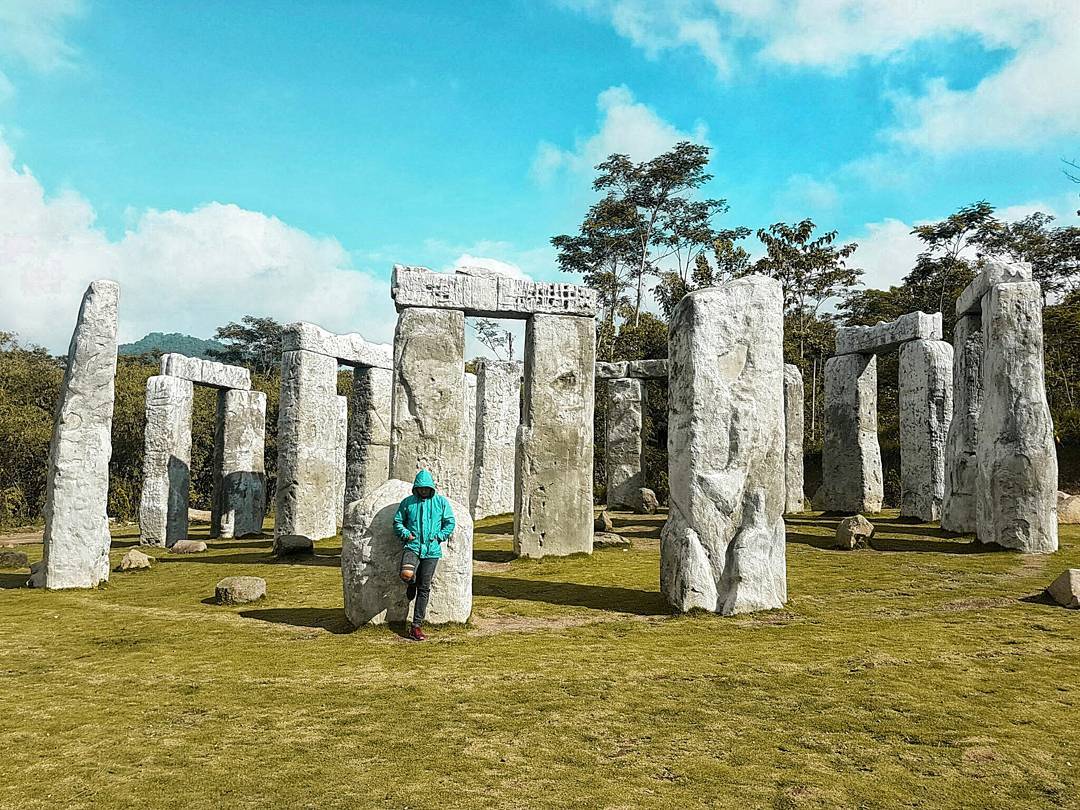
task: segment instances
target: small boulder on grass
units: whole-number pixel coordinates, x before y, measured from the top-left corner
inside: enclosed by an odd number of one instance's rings
[[[613,525],[612,520],[608,512],[605,510],[599,513],[595,519],[594,524],[594,532],[609,533],[613,531]]]
[[[154,559],[136,549],[130,549],[125,554],[116,570],[119,572],[123,572],[139,570],[146,570],[150,569]]]
[[[1057,496],[1058,522],[1061,524],[1080,524],[1080,495],[1071,495],[1062,491],[1058,491]]]
[[[594,532],[593,541],[593,545],[594,549],[610,549],[614,548],[623,549],[627,549],[631,548],[631,541],[620,535],[608,532]]]
[[[9,569],[19,569],[29,567],[28,555],[25,552],[17,551],[6,548],[0,548],[0,568]]]
[[[256,601],[265,597],[267,592],[267,584],[265,579],[252,576],[232,576],[220,580],[215,587],[215,600],[218,604],[227,605],[245,604]]]
[[[876,528],[863,515],[856,515],[842,519],[837,526],[835,541],[835,548],[846,550],[851,550],[869,547],[869,542]]]
[[[637,514],[654,514],[660,505],[654,491],[648,488],[641,488],[631,493],[629,497],[629,505],[632,511]]]
[[[278,557],[310,555],[314,554],[313,540],[303,535],[288,534],[278,536],[274,541],[273,550],[273,554]]]
[[[1068,608],[1080,608],[1080,569],[1073,568],[1065,571],[1053,581],[1047,589],[1047,594],[1057,603]]]
[[[202,541],[196,541],[188,539],[183,539],[176,542],[169,550],[171,554],[189,554],[207,552],[207,544]]]

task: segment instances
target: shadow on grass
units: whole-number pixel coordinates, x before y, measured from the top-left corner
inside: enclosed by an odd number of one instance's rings
[[[277,558],[266,552],[259,551],[245,554],[207,555],[200,554],[182,555],[171,555],[165,554],[157,557],[157,562],[170,564],[177,563],[230,564],[255,565],[341,567],[340,549],[326,549],[323,554],[311,555],[293,555],[281,558]]]
[[[1017,601],[1053,607],[1062,607],[1044,590],[1037,593],[1022,597]]]
[[[0,589],[11,589],[24,588],[29,578],[29,573],[0,573]]]
[[[876,535],[870,539],[870,549],[881,552],[927,552],[957,554],[991,554],[1007,551],[1000,546],[975,542],[937,540],[918,540],[880,537]],[[835,548],[835,538],[831,536],[813,535],[791,532],[787,533],[787,542],[805,545],[824,550],[834,550],[843,555],[853,552]]]
[[[646,591],[627,588],[552,581],[530,580],[498,576],[473,575],[473,591],[475,596],[487,596],[507,599],[541,602],[554,605],[573,606],[615,611],[637,615],[667,615],[671,612],[658,591]]]
[[[500,563],[513,561],[517,559],[517,555],[512,550],[498,549],[479,549],[474,547],[473,554],[473,559],[476,561]]]
[[[631,532],[626,532],[626,535],[638,539],[659,539],[663,525],[663,521],[655,522],[651,521],[645,522],[638,520],[612,517],[612,523],[615,533],[623,534],[620,530],[629,528],[634,530]]]
[[[348,621],[343,610],[339,608],[334,609],[297,607],[298,608],[277,608],[242,610],[238,614],[243,617],[271,623],[302,627],[323,629],[335,634],[349,634],[354,629]]]

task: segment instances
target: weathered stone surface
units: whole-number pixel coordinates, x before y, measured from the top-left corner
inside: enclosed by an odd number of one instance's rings
[[[813,499],[815,509],[832,512],[875,513],[881,510],[883,495],[883,483],[880,450],[877,435],[877,378],[876,357],[864,355],[845,355],[827,359],[825,366],[825,431],[822,458],[822,483]]]
[[[175,353],[168,353],[161,356],[160,374],[185,379],[197,384],[218,388],[247,390],[251,388],[250,371],[245,368],[199,358],[194,358]]]
[[[644,379],[666,379],[668,375],[668,361],[664,359],[649,359],[647,360],[608,362],[599,362],[595,364],[595,374],[597,380],[607,380],[623,378]]]
[[[1067,493],[1058,491],[1057,496],[1057,506],[1058,520],[1059,524],[1080,524],[1080,495],[1070,495]]]
[[[213,514],[211,510],[201,510],[188,507],[188,517],[189,523],[211,523],[213,518]]]
[[[513,512],[514,507],[514,487],[516,438],[521,409],[521,384],[523,369],[522,363],[482,359],[477,363],[477,413],[476,418],[475,461],[471,498],[474,519]]]
[[[534,314],[560,314],[593,317],[596,310],[596,291],[590,288],[571,284],[534,282],[503,275],[477,275],[469,272],[448,274],[432,272],[426,268],[395,265],[391,283],[392,296],[399,311],[405,307],[459,310],[477,316],[508,318],[527,318]]]
[[[432,473],[441,491],[454,501],[467,504],[471,485],[464,478],[466,463],[465,433],[462,426],[465,410],[464,345],[464,317],[461,311],[409,308],[400,313],[395,334],[395,359],[390,458],[390,474],[392,478],[411,481],[420,469],[425,468]]]
[[[273,553],[276,557],[283,557],[309,555],[314,553],[314,546],[311,538],[301,535],[280,535],[275,538]]]
[[[835,536],[835,547],[840,549],[849,550],[868,547],[870,539],[874,535],[875,527],[863,515],[855,515],[843,519],[838,524]]]
[[[675,308],[669,332],[669,420],[668,435],[670,516],[662,531],[660,585],[663,596],[678,611],[700,608],[726,615],[781,607],[786,600],[785,531],[782,515],[785,501],[784,449],[782,289],[778,281],[754,275],[688,294]]]
[[[655,514],[659,507],[659,503],[654,491],[650,488],[640,487],[631,492],[629,497],[627,507],[636,514]]]
[[[1065,571],[1055,579],[1047,589],[1047,594],[1058,604],[1068,608],[1080,608],[1080,569],[1072,568]]]
[[[193,384],[188,380],[171,376],[151,376],[146,383],[143,477],[139,511],[140,541],[143,545],[168,546],[188,536]]]
[[[946,472],[945,486],[941,509],[940,524],[944,530],[959,533],[973,533],[976,529],[976,505],[977,467],[976,454],[979,414],[982,398],[983,332],[980,314],[960,316],[954,327],[953,382],[953,417],[950,423],[945,450]]]
[[[336,535],[336,480],[338,472],[337,451],[337,360],[330,356],[299,350],[283,352],[278,422],[278,445],[275,529],[275,550],[279,538],[288,535],[299,535],[315,540]]]
[[[984,258],[982,268],[965,290],[962,291],[956,302],[956,313],[958,318],[967,315],[981,316],[983,298],[995,284],[1032,281],[1032,271],[1030,263],[1008,261],[995,258]]]
[[[607,384],[608,401],[607,405],[605,457],[607,503],[609,507],[628,507],[633,502],[644,483],[643,415],[645,404],[645,384],[639,379],[610,379]]]
[[[173,544],[169,549],[170,553],[177,554],[190,554],[206,552],[208,549],[207,544],[203,541],[197,541],[189,539],[182,539]]]
[[[801,513],[804,508],[804,471],[803,448],[804,426],[804,387],[802,375],[797,366],[784,364],[784,402],[786,443],[785,448],[785,514]]]
[[[129,549],[125,554],[116,570],[119,572],[124,572],[138,570],[146,570],[150,569],[153,563],[153,558],[135,549]]]
[[[252,536],[262,532],[266,508],[264,453],[266,394],[258,391],[226,390],[219,393],[217,427],[215,446],[215,488],[210,535],[228,538]]]
[[[982,543],[995,543],[1027,553],[1050,553],[1058,549],[1056,497],[1058,471],[1051,417],[1045,393],[1043,360],[1042,297],[1036,281],[998,284],[983,299],[982,321],[984,330],[983,399],[978,428],[977,461],[977,536]]]
[[[468,490],[468,501],[472,510],[472,497],[476,468],[477,408],[478,387],[477,374],[465,372],[464,411],[461,428],[465,445],[465,462],[463,474]]]
[[[349,417],[348,443],[346,457],[346,481],[345,504],[361,499],[388,479],[389,471],[391,408],[393,381],[392,371],[380,368],[358,368],[354,369]]]
[[[901,347],[899,362],[899,429],[901,464],[901,517],[917,517],[927,522],[939,519],[945,490],[946,468],[946,441],[953,413],[953,348],[948,342],[919,340],[906,343]]]
[[[336,398],[336,420],[335,453],[336,474],[334,482],[335,492],[335,521],[337,526],[343,525],[344,519],[347,471],[347,452],[349,416],[348,411],[349,398],[339,394]]]
[[[594,521],[594,538],[596,533],[612,533],[614,529],[612,520],[610,515],[605,509],[599,512]]]
[[[342,576],[346,617],[354,626],[406,621],[411,614],[412,603],[406,601],[405,586],[399,576],[403,546],[393,529],[393,516],[401,500],[411,493],[412,483],[391,479],[362,499],[349,505],[343,532],[342,555]],[[456,526],[453,535],[443,546],[443,556],[436,567],[426,621],[433,624],[468,622],[472,607],[472,561],[473,523],[465,504],[451,500]]]
[[[942,313],[911,312],[906,314],[891,322],[880,322],[873,326],[864,326],[842,327],[837,330],[835,347],[836,355],[843,355],[855,353],[866,354],[884,354],[897,350],[902,343],[913,340],[942,340]]]
[[[26,552],[17,551],[6,548],[0,549],[0,568],[7,569],[17,569],[29,567],[29,561]]]
[[[44,509],[43,557],[32,578],[35,585],[52,589],[93,587],[108,579],[110,538],[106,509],[108,489],[117,346],[116,336],[119,287],[114,281],[93,281],[85,292],[71,341],[65,371],[58,396],[47,466],[46,498]]]
[[[306,350],[336,358],[343,364],[367,368],[392,369],[393,359],[393,351],[390,345],[369,342],[357,333],[336,334],[323,329],[317,325],[305,322],[297,322],[285,325],[282,335],[282,351]]]
[[[607,532],[594,532],[593,545],[594,550],[607,549],[627,549],[631,548],[632,544],[630,540],[620,535]]]
[[[219,604],[228,605],[244,604],[253,602],[265,597],[267,593],[267,584],[265,579],[252,576],[232,576],[220,580],[215,587],[215,599]]]
[[[595,321],[571,316],[538,315],[530,320],[526,333],[522,420],[518,433],[516,464],[515,519],[514,551],[529,558],[592,551],[592,511]]]

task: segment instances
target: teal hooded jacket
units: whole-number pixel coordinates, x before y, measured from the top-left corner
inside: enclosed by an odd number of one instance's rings
[[[450,538],[455,528],[455,520],[449,500],[437,493],[426,499],[419,498],[417,490],[424,487],[435,489],[434,479],[425,468],[419,471],[414,480],[413,494],[402,500],[394,516],[395,532],[406,548],[414,552],[421,559],[436,559],[442,556],[441,544]]]

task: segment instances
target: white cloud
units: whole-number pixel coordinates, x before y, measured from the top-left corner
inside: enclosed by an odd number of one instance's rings
[[[1002,65],[969,89],[952,89],[942,77],[928,76],[923,94],[897,98],[898,123],[889,133],[896,141],[938,154],[973,147],[1025,147],[1080,133],[1080,94],[1076,90],[1076,76],[1080,75],[1080,4],[1075,0],[821,0],[678,0],[662,3],[645,0],[565,0],[563,4],[608,21],[616,31],[653,58],[670,49],[693,48],[724,77],[735,71],[735,55],[741,51],[769,64],[839,73],[865,60],[882,61],[907,55],[919,43],[970,38],[985,48],[1012,52]]]
[[[828,213],[836,209],[840,202],[840,193],[838,187],[832,181],[823,181],[806,174],[796,174],[789,177],[785,184],[780,190],[777,197],[778,213],[780,217],[790,219],[796,217],[801,218],[808,215],[812,218]]]
[[[613,86],[600,93],[597,102],[600,118],[597,132],[576,142],[573,149],[564,150],[544,141],[540,144],[532,166],[532,176],[540,183],[547,183],[561,170],[565,169],[577,174],[586,174],[612,153],[626,153],[635,161],[648,160],[663,153],[680,141],[707,142],[707,131],[704,123],[698,122],[692,132],[685,132],[660,117],[652,108],[635,100],[630,90],[624,86]]]
[[[48,72],[72,66],[77,52],[64,38],[62,29],[73,19],[83,15],[86,5],[80,0],[4,0],[0,5],[0,55],[22,62],[35,71]]]
[[[49,197],[28,169],[15,169],[13,152],[0,140],[0,328],[60,353],[66,349],[83,291],[91,280],[110,277],[121,283],[120,341],[132,341],[151,331],[176,331],[204,337],[212,334],[215,327],[248,314],[267,315],[282,321],[309,320],[335,331],[358,331],[374,341],[390,340],[396,318],[385,279],[352,268],[349,255],[336,240],[315,237],[267,215],[215,202],[188,212],[149,210],[136,217],[122,239],[111,240],[96,226],[93,206],[73,191]]]

